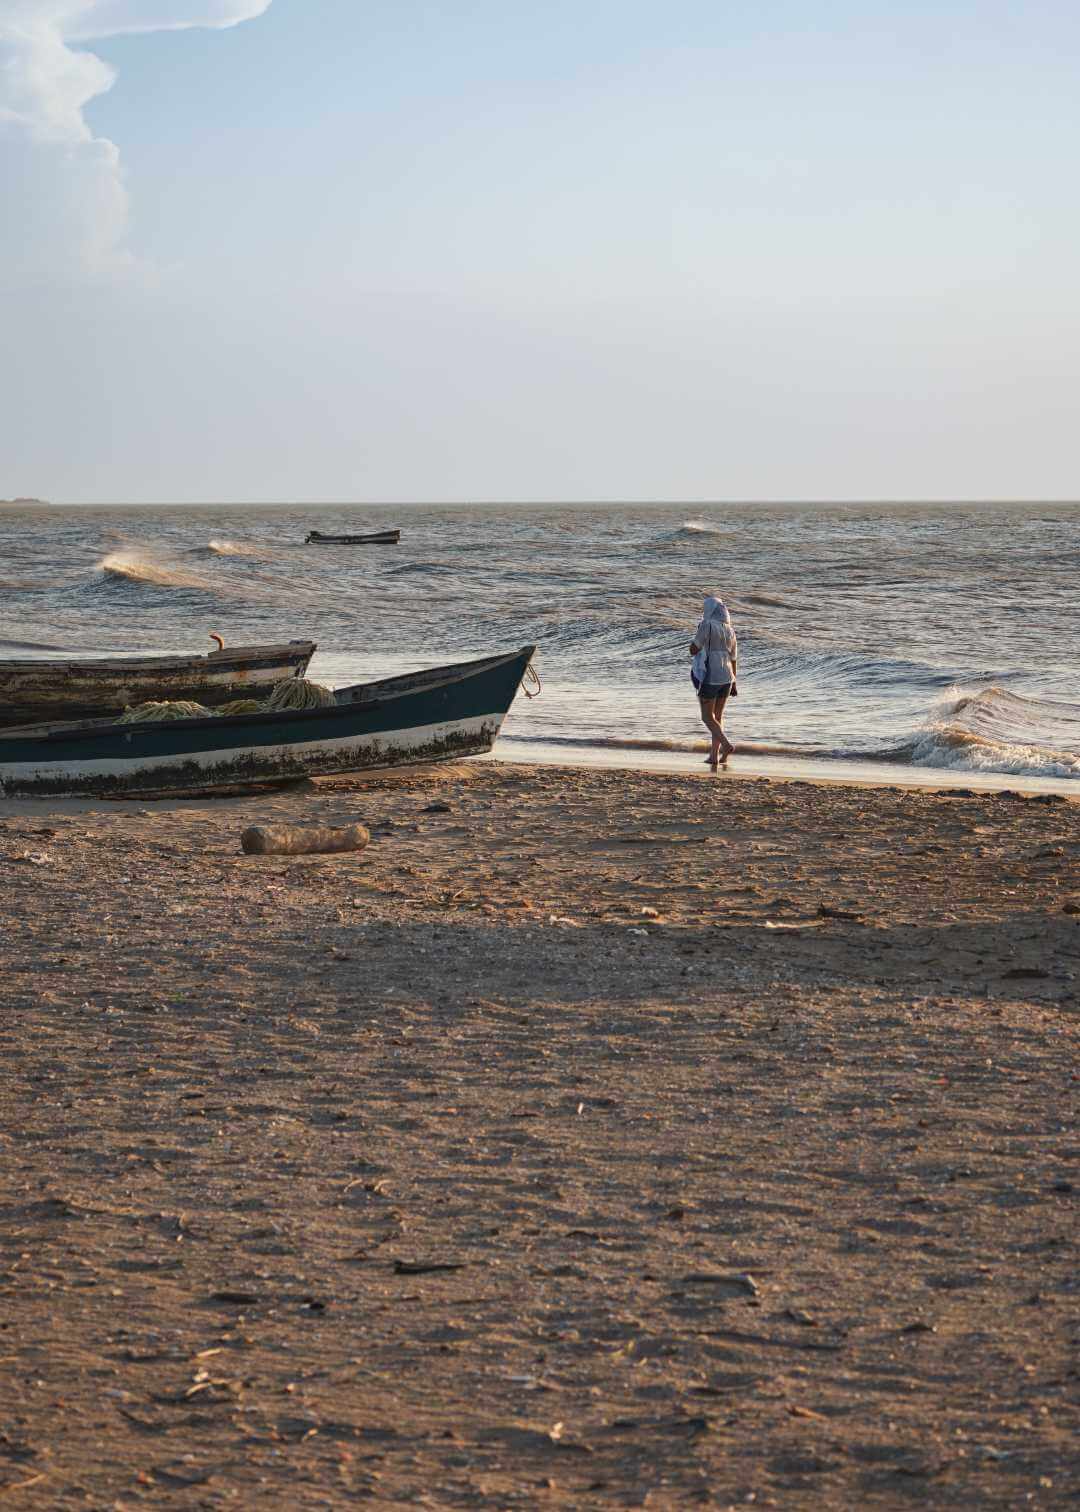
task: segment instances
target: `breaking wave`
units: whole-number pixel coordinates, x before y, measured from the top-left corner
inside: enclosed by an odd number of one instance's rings
[[[922,767],[1056,778],[1080,779],[1080,704],[1054,700],[1024,698],[994,684],[971,691],[953,687],[922,730],[895,752],[893,758]]]
[[[192,548],[189,554],[202,556],[241,557],[261,558],[265,555],[265,551],[250,544],[227,539],[212,538],[204,545]]]
[[[679,527],[678,534],[689,535],[712,535],[721,536],[729,533],[728,528],[718,523],[705,520],[687,520]]]
[[[965,731],[945,728],[923,732],[906,750],[904,758],[914,766],[965,771],[1080,780],[1080,756],[1063,751],[1031,744],[1017,744],[993,740]]]
[[[210,587],[204,579],[179,567],[163,564],[147,557],[124,551],[115,551],[107,554],[98,561],[95,567],[105,580],[162,587],[196,588],[203,589]]]

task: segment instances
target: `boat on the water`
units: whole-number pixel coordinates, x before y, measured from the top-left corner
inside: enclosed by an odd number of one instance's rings
[[[401,529],[391,529],[372,533],[345,535],[325,534],[315,530],[311,531],[305,539],[305,544],[343,544],[348,545],[371,544],[399,544]]]
[[[132,724],[85,723],[26,727],[0,732],[0,795],[57,796],[172,795],[447,760],[483,753],[491,748],[530,663],[535,648],[529,645],[513,652],[338,689],[332,706]]]
[[[218,636],[219,649],[206,655],[79,660],[35,659],[0,661],[0,727],[54,720],[104,719],[123,711],[126,706],[148,701],[195,701],[211,707],[251,694],[252,690],[294,677],[303,677],[317,644],[304,639],[269,645],[225,647]]]

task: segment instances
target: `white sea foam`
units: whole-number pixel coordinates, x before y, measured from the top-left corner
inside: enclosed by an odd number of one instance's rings
[[[729,528],[719,523],[705,520],[689,520],[682,523],[680,528],[682,532],[689,534],[721,535],[726,534]]]
[[[114,551],[103,556],[95,566],[105,579],[162,587],[203,588],[208,586],[204,579],[186,570],[131,551]]]
[[[920,767],[1052,778],[1080,779],[1080,757],[1061,751],[1035,745],[990,740],[973,733],[946,727],[924,731],[910,746],[910,764]]]
[[[204,550],[207,554],[226,557],[233,556],[259,557],[264,554],[259,548],[247,543],[226,539],[211,538],[205,548],[196,548],[196,550]]]

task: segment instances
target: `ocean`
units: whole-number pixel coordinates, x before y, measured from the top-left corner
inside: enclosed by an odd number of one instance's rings
[[[499,747],[517,758],[697,767],[705,739],[689,677],[688,644],[708,591],[726,599],[739,637],[739,691],[724,720],[744,769],[871,777],[947,775],[985,785],[1067,786],[1080,776],[1080,504],[830,504],[369,506],[152,506],[3,508],[0,512],[0,657],[126,655],[208,651],[211,631],[233,644],[310,637],[320,644],[309,675],[334,686],[534,643],[543,696],[516,700]],[[352,532],[394,525],[403,529],[399,547],[305,546],[306,531]]]

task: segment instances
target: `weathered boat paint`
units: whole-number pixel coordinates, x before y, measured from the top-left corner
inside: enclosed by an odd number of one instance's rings
[[[317,645],[310,640],[260,646],[230,647],[204,655],[181,657],[114,658],[90,660],[24,660],[0,662],[0,727],[54,720],[109,718],[130,705],[148,701],[194,701],[212,707],[244,695],[254,687],[267,686],[288,678],[303,676]]]
[[[454,759],[490,750],[531,658],[532,646],[512,653],[338,690],[334,706],[311,710],[163,722],[159,724],[66,726],[0,733],[0,790],[10,795],[114,795],[155,792],[179,793]]]

